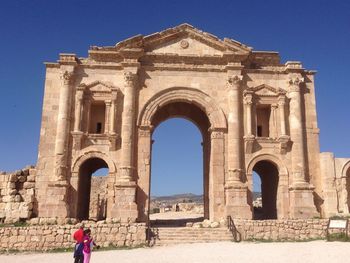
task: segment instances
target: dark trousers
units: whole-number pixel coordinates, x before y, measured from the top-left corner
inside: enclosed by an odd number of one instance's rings
[[[74,250],[74,263],[83,263],[84,259],[84,256],[82,252],[82,243],[78,244],[75,245]]]
[[[82,256],[76,256],[74,260],[74,263],[83,263],[84,259],[84,257]]]

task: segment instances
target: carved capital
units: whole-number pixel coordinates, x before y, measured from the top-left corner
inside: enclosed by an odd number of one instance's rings
[[[300,85],[304,82],[304,78],[299,76],[291,76],[288,81],[290,91],[300,91]]]
[[[133,73],[129,71],[125,72],[124,73],[124,79],[127,86],[134,86],[137,80],[137,74]]]
[[[81,102],[83,100],[83,96],[84,94],[83,90],[78,89],[76,92],[76,100]]]
[[[237,87],[237,88],[241,85],[243,78],[243,76],[241,75],[232,75],[234,76],[229,76],[227,80],[227,83],[229,87]]]
[[[62,74],[62,78],[63,80],[65,85],[69,85],[72,81],[74,73],[72,72],[66,71]]]
[[[152,128],[154,127],[150,126],[140,126],[138,132],[138,136],[141,137],[151,137]]]
[[[286,97],[283,95],[282,95],[278,97],[278,105],[280,106],[284,106],[286,103]]]
[[[211,139],[223,139],[224,137],[224,133],[221,131],[215,131],[215,130],[211,132]]]
[[[252,94],[245,94],[244,99],[244,104],[248,105],[252,105],[253,103],[253,98]]]

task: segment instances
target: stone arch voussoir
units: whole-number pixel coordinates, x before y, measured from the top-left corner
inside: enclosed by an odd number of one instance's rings
[[[210,122],[212,129],[220,129],[227,130],[227,123],[226,118],[221,108],[217,104],[213,98],[201,91],[193,88],[174,87],[162,91],[154,95],[146,104],[140,113],[138,120],[138,126],[150,126],[152,123],[152,119],[157,111],[157,109],[170,103],[177,102],[184,102],[196,105],[198,107],[205,112]]]
[[[271,154],[259,154],[251,159],[247,166],[247,170],[246,170],[248,174],[252,174],[254,166],[260,161],[268,161],[275,165],[278,170],[280,176],[281,175],[288,175],[288,171],[287,168],[281,160],[277,157]]]
[[[342,169],[341,176],[345,178],[347,175],[348,170],[349,172],[350,166],[350,161],[347,161],[343,167]]]
[[[114,162],[105,154],[97,151],[90,151],[82,154],[78,157],[76,159],[73,163],[72,173],[77,174],[79,171],[79,169],[84,162],[92,158],[98,158],[103,160],[107,163],[109,171],[109,173],[115,173],[116,169]]]

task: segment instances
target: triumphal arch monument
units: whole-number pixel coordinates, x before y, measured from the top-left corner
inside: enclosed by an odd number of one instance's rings
[[[212,220],[219,220],[227,217],[253,219],[252,194],[253,190],[252,177],[253,170],[260,175],[262,184],[263,213],[265,219],[300,218],[309,218],[349,212],[347,182],[349,175],[349,159],[335,159],[331,153],[320,154],[319,135],[315,102],[314,71],[304,69],[299,61],[281,62],[278,52],[256,51],[250,47],[231,39],[221,40],[209,33],[203,32],[187,24],[183,24],[148,36],[137,35],[111,46],[91,46],[85,59],[72,54],[60,54],[58,61],[46,63],[46,76],[38,161],[36,168],[35,187],[36,213],[37,217],[51,217],[88,219],[91,182],[91,174],[99,168],[109,168],[106,186],[105,217],[124,220],[145,222],[147,215],[151,175],[152,133],[159,124],[172,117],[183,117],[193,122],[201,132],[203,140],[204,217]]]

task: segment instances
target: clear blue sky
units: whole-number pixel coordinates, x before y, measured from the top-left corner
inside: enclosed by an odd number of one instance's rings
[[[1,101],[0,106],[0,170],[12,171],[29,164],[36,164],[45,73],[44,61],[56,61],[60,52],[71,52],[86,57],[89,45],[112,45],[124,39],[137,34],[150,34],[186,22],[200,29],[211,33],[221,38],[227,37],[235,39],[258,50],[268,50],[279,51],[283,62],[290,60],[300,60],[307,69],[317,70],[316,81],[316,91],[319,126],[321,130],[321,151],[333,151],[337,157],[350,157],[350,124],[349,120],[350,108],[349,104],[350,92],[350,53],[349,49],[350,37],[350,1],[309,1],[286,1],[282,0],[270,1],[159,1],[124,1],[30,0],[3,0],[0,4],[0,45],[1,49],[0,72]],[[163,123],[155,132],[154,154],[159,157],[153,167],[153,188],[156,194],[184,192],[200,192],[198,174],[202,164],[200,146],[201,139],[198,130],[191,124],[176,120]],[[165,173],[169,178],[177,176],[175,172],[192,179],[187,185],[161,182]],[[171,151],[177,152],[171,160],[162,159]],[[180,164],[187,168],[180,169]],[[182,146],[175,142],[183,142]]]

